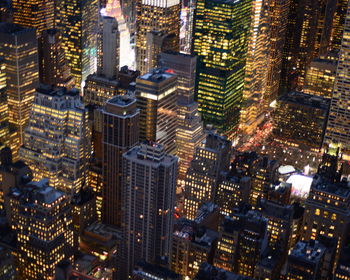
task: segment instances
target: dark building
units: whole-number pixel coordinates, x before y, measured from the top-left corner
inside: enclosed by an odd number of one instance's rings
[[[199,271],[194,279],[195,280],[250,280],[254,278],[252,278],[240,275],[235,274],[226,270],[218,268],[207,263],[203,263],[200,267]]]
[[[103,138],[102,142],[103,160],[103,177],[104,181],[103,194],[103,198],[102,219],[104,223],[117,226],[121,226],[122,208],[122,202],[121,198],[122,186],[122,155],[137,144],[139,140],[139,111],[136,106],[136,100],[126,95],[124,96],[117,96],[107,101],[106,105],[102,112],[103,116]]]
[[[170,270],[159,265],[156,265],[144,262],[139,262],[135,267],[133,274],[131,279],[136,280],[150,280],[154,279],[165,280],[180,280],[182,279],[181,275],[178,274]]]

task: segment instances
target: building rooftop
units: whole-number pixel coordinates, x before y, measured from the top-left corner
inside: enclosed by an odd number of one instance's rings
[[[35,90],[39,93],[51,96],[56,96],[60,97],[65,95],[68,96],[79,96],[79,90],[75,88],[71,89],[72,90],[67,90],[67,88],[63,87],[55,87],[51,85],[44,85],[42,84]]]
[[[160,83],[166,80],[173,78],[175,75],[168,72],[163,68],[157,68],[150,71],[150,72],[139,77],[138,79],[142,80],[146,80],[155,83]]]
[[[248,280],[253,279],[248,277],[235,274],[219,268],[213,266],[207,263],[202,263],[200,267],[199,271],[194,280]]]
[[[326,250],[326,247],[317,241],[313,240],[311,240],[308,242],[299,241],[295,246],[289,256],[289,258],[292,258],[297,260],[301,262],[305,262],[310,264],[315,264],[321,261]]]
[[[321,109],[326,110],[328,110],[330,105],[330,101],[328,99],[321,97],[303,93],[304,92],[301,92],[293,91],[283,95],[279,98],[279,102],[283,102],[297,104],[303,106]]]
[[[17,34],[26,32],[30,31],[35,32],[35,29],[25,28],[19,25],[11,23],[0,23],[0,33],[11,34]]]
[[[147,275],[147,280],[149,276],[150,275],[151,275],[151,279],[161,279],[174,280],[178,280],[182,279],[180,275],[166,268],[162,267],[158,265],[151,264],[144,261],[140,261],[142,262],[137,263],[135,268],[133,272],[133,275],[137,275],[141,276],[143,275]]]
[[[340,182],[333,183],[326,180],[321,176],[317,174],[315,174],[313,182],[312,180],[311,188],[315,190],[329,193],[338,196],[342,198],[349,199],[350,201],[350,182],[345,179],[347,178],[345,178]]]
[[[108,100],[107,103],[109,103],[113,105],[116,105],[121,107],[125,107],[131,104],[136,102],[136,99],[128,95],[118,95]]]

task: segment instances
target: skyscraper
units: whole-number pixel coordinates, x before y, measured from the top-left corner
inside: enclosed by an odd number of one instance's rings
[[[62,32],[65,54],[71,69],[72,74],[75,78],[75,86],[79,89],[81,89],[84,82],[88,75],[93,73],[96,69],[97,38],[98,26],[98,0],[85,0],[81,1],[77,0],[64,0],[57,3],[57,28]]]
[[[65,88],[58,88],[42,85],[37,90],[35,94],[35,101],[30,116],[30,120],[24,134],[24,140],[23,145],[20,150],[20,156],[29,166],[32,169],[35,181],[47,177],[50,181],[50,185],[63,191],[69,194],[77,193],[84,184],[87,176],[87,168],[91,152],[90,141],[90,130],[88,124],[88,113],[80,100],[79,91],[75,89],[69,90]]]
[[[225,137],[213,134],[208,134],[205,145],[204,147],[197,147],[189,168],[186,175],[185,182],[185,192],[184,213],[187,219],[194,220],[198,209],[204,202],[214,201],[218,185],[222,179],[222,172],[228,171],[231,151],[231,142],[226,139]]]
[[[147,140],[156,142],[163,145],[166,152],[169,153],[175,154],[176,150],[176,132],[178,124],[177,115],[177,92],[178,86],[177,81],[177,77],[169,71],[162,69],[154,69],[148,73],[137,78],[136,83],[136,90],[135,95],[137,99],[138,108],[140,109],[140,140],[142,141]]]
[[[169,52],[159,54],[159,66],[167,68],[171,71],[174,71],[178,78],[178,91],[177,106],[178,126],[176,134],[177,155],[179,158],[179,173],[178,180],[184,180],[187,170],[189,167],[196,147],[200,145],[205,138],[205,135],[203,131],[203,125],[201,121],[201,118],[198,112],[198,105],[194,100],[194,95],[196,72],[196,65],[197,61],[195,56]]]
[[[102,137],[103,163],[103,178],[104,182],[103,191],[103,214],[102,219],[104,223],[117,226],[121,226],[122,210],[122,201],[121,197],[122,187],[122,155],[130,149],[134,147],[139,141],[139,119],[140,115],[136,105],[136,100],[126,95],[122,96],[117,96],[107,101],[105,108],[102,110],[103,118],[103,133]]]
[[[339,58],[337,71],[331,103],[330,111],[327,126],[324,142],[327,144],[334,144],[341,147],[344,153],[348,155],[350,151],[350,90],[349,86],[350,80],[350,76],[347,70],[349,63],[347,58],[350,54],[350,43],[347,39],[350,34],[350,5],[348,7],[342,43]]]
[[[123,264],[122,268],[124,271],[122,279],[127,279],[126,275],[130,274],[135,264],[142,259],[147,262],[156,263],[160,261],[159,257],[169,257],[171,251],[173,220],[173,211],[175,204],[175,194],[177,171],[177,158],[165,153],[163,146],[152,142],[149,142],[133,148],[123,155],[123,183],[122,200],[124,204],[123,219],[123,249]]]
[[[198,80],[197,78],[196,96],[199,106],[199,110],[202,115],[204,122],[212,124],[222,133],[226,135],[230,138],[234,137],[239,122],[244,80],[246,59],[248,40],[251,18],[251,0],[232,1],[216,0],[198,0],[196,8],[193,43],[194,44],[193,51],[198,57],[199,61],[197,69]]]
[[[7,90],[6,88],[8,102],[9,122],[15,125],[18,130],[21,145],[23,142],[23,135],[24,129],[28,122],[30,112],[34,98],[35,89],[38,85],[38,68],[37,41],[34,29],[26,29],[13,24],[3,23],[0,26],[0,56],[5,57],[5,70],[7,78]]]
[[[12,1],[13,9],[13,23],[17,24],[23,27],[35,29],[37,38],[41,37],[43,31],[47,29],[54,28],[55,24],[55,0],[28,0],[15,0]]]
[[[169,35],[172,34],[177,38],[177,43],[175,51],[179,51],[180,16],[181,2],[180,0],[164,0],[160,1],[156,0],[145,0],[143,1],[137,1],[136,30],[136,59],[137,69],[143,74],[147,73],[146,63],[147,63],[146,51],[147,39],[147,33],[155,30]]]
[[[102,17],[100,21],[100,29],[98,34],[97,49],[97,72],[88,76],[85,82],[84,93],[84,103],[92,105],[104,106],[107,100],[117,95],[119,91],[118,75],[119,71],[120,49],[120,34],[118,30],[118,24],[115,18],[111,17]]]
[[[14,222],[12,227],[17,233],[18,251],[17,255],[18,269],[21,278],[30,280],[43,279],[50,279],[55,277],[56,266],[59,262],[72,260],[74,252],[73,243],[72,219],[70,213],[70,200],[61,192],[48,185],[48,180],[43,180],[38,182],[31,182],[21,189],[12,189],[9,195],[11,206],[13,210],[12,219]]]
[[[72,88],[74,81],[69,67],[65,57],[65,53],[63,47],[62,34],[56,29],[49,29],[43,31],[40,39],[39,40],[39,74],[40,82],[47,85],[64,86],[62,87]]]

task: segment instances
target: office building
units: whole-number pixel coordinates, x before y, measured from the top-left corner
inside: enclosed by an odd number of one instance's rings
[[[179,158],[179,174],[178,179],[182,181],[184,180],[187,170],[189,167],[196,147],[200,145],[205,139],[205,135],[203,131],[203,125],[198,110],[198,105],[194,100],[194,94],[196,74],[196,65],[197,61],[195,56],[169,52],[159,54],[159,66],[172,70],[177,75],[178,81],[177,115],[178,121],[178,126],[176,134],[177,155]]]
[[[260,157],[254,162],[253,169],[251,179],[251,190],[249,198],[249,203],[254,207],[258,207],[261,200],[267,197],[269,185],[277,181],[277,168],[280,166],[276,160],[270,160],[266,157]]]
[[[79,89],[83,89],[84,83],[89,74],[95,73],[96,67],[97,39],[98,25],[98,0],[85,0],[81,1],[75,0],[64,0],[56,4],[57,16],[57,28],[62,32],[65,55],[75,80],[75,87]]]
[[[121,197],[122,187],[122,155],[139,143],[139,122],[140,114],[135,99],[126,95],[124,96],[117,96],[107,101],[105,108],[102,111],[103,119],[102,146],[103,162],[102,166],[103,182],[103,200],[102,219],[104,223],[117,226],[121,226],[122,210],[122,201]]]
[[[37,38],[39,38],[42,36],[42,32],[47,29],[54,28],[55,24],[55,1],[53,0],[44,1],[36,0],[32,0],[28,1],[24,0],[12,0],[13,12],[13,23],[22,26],[22,27],[35,29]]]
[[[145,69],[146,73],[157,67],[158,61],[158,57],[160,53],[168,51],[172,51],[176,52],[178,50],[179,42],[178,43],[179,37],[174,34],[169,34],[154,30],[147,33],[146,38],[146,67]]]
[[[343,33],[344,33],[345,22],[347,15],[348,5],[348,1],[346,0],[340,0],[336,2],[336,9],[333,18],[331,36],[331,49],[340,49],[342,44]]]
[[[331,182],[319,175],[315,175],[308,198],[305,203],[305,211],[303,221],[301,239],[307,241],[314,240],[318,240],[322,237],[334,238],[336,241],[337,252],[336,261],[339,259],[340,249],[344,246],[349,228],[350,204],[350,193],[349,184],[346,180],[339,182]]]
[[[347,246],[343,248],[334,276],[334,280],[349,280],[350,278],[350,247],[348,244]]]
[[[13,10],[11,6],[12,6],[10,2],[11,1],[4,0],[0,2],[0,22],[4,22],[11,23],[13,22]]]
[[[118,28],[118,23],[115,18],[103,16],[101,20],[97,43],[98,46],[97,51],[97,72],[88,76],[85,82],[84,93],[84,103],[92,105],[104,106],[107,100],[119,94],[118,74],[119,70],[120,48],[120,34]]]
[[[79,91],[75,89],[69,90],[65,88],[58,88],[42,85],[37,90],[35,94],[35,100],[31,111],[29,123],[24,134],[24,143],[20,150],[20,158],[32,169],[35,181],[44,178],[48,178],[51,186],[59,189],[69,194],[77,193],[86,182],[88,164],[91,152],[90,142],[91,136],[88,120],[88,113],[80,100]]]
[[[231,152],[231,142],[226,139],[226,137],[213,134],[208,134],[204,147],[196,147],[196,150],[185,178],[185,190],[184,195],[185,199],[184,206],[184,214],[187,219],[194,220],[196,216],[197,211],[202,204],[206,202],[213,202],[215,198],[217,187],[223,178],[221,178],[223,172],[228,171]]]
[[[137,1],[136,28],[136,68],[140,71],[142,75],[147,73],[147,34],[154,30],[169,35],[173,34],[175,46],[171,49],[178,52],[179,50],[180,16],[181,2],[180,0],[165,0],[163,1],[153,0],[147,1]]]
[[[248,43],[248,35],[250,28],[252,6],[250,0],[233,1],[209,0],[199,0],[197,3],[194,22],[193,53],[198,56],[196,98],[199,105],[199,110],[205,123],[213,125],[220,132],[232,139],[237,132],[240,115],[245,73],[245,68]]]
[[[174,226],[171,260],[171,269],[178,274],[182,275],[183,279],[193,279],[198,272],[200,265],[204,262],[212,262],[214,255],[218,234],[218,233],[202,226],[200,227],[192,221],[186,220],[179,220],[175,227]]]
[[[5,70],[7,78],[7,90],[6,88],[8,104],[9,122],[17,128],[20,142],[22,145],[24,129],[28,122],[31,108],[33,103],[35,90],[38,85],[38,66],[37,41],[34,29],[26,29],[10,23],[0,23],[0,56],[5,57]]]
[[[329,99],[331,99],[333,90],[334,84],[337,68],[337,60],[325,58],[324,56],[323,58],[317,58],[312,61],[309,67],[307,67],[303,92],[307,94],[318,96]]]
[[[176,154],[176,133],[178,125],[177,114],[177,105],[178,87],[177,76],[162,68],[158,69],[155,69],[148,73],[137,78],[136,83],[136,90],[135,95],[137,99],[137,105],[140,110],[140,140],[142,141],[146,140],[156,142],[164,146],[165,151],[172,154]]]
[[[280,96],[277,102],[274,113],[272,114],[274,123],[273,134],[276,140],[281,143],[294,147],[298,147],[307,150],[312,150],[316,151],[321,148],[324,134],[326,128],[327,118],[329,110],[330,101],[326,98],[302,93],[303,92],[290,92],[290,93]]]
[[[339,55],[338,67],[337,70],[332,98],[324,143],[327,144],[333,144],[342,148],[343,153],[348,154],[350,139],[350,112],[348,104],[350,104],[349,87],[349,82],[350,76],[346,69],[349,62],[348,62],[347,58],[350,52],[350,43],[346,39],[350,33],[350,6],[348,6],[348,10],[345,22],[343,37],[341,48]]]
[[[251,187],[251,181],[250,177],[244,176],[231,176],[229,175],[219,184],[216,193],[215,200],[215,204],[220,207],[220,212],[222,215],[229,216],[232,214],[234,209],[243,203],[248,203]]]
[[[287,264],[287,268],[286,279],[290,280],[299,279],[308,279],[312,280],[321,279],[328,279],[321,277],[326,253],[326,247],[322,244],[317,241],[313,241],[308,243],[306,242],[299,241],[288,256]]]
[[[267,77],[267,66],[269,63],[268,51],[270,46],[269,34],[270,2],[269,0],[264,0],[262,1],[252,1],[253,8],[253,12],[249,35],[247,56],[244,88],[243,93],[243,101],[240,120],[240,128],[244,134],[251,134],[264,119],[267,107],[266,105],[270,103],[267,95],[266,97]]]
[[[18,251],[17,256],[18,270],[19,276],[23,279],[33,280],[54,278],[56,266],[59,262],[73,260],[73,256],[75,249],[73,246],[73,241],[72,220],[70,212],[70,203],[68,197],[61,192],[48,185],[48,180],[40,180],[42,181],[28,183],[23,189],[12,189],[9,195],[12,211],[12,220],[15,221],[12,227],[17,233]]]
[[[133,148],[123,155],[123,181],[122,200],[124,204],[123,219],[123,228],[122,275],[121,279],[126,279],[126,276],[131,274],[135,264],[142,260],[151,263],[158,264],[161,259],[170,257],[171,250],[175,200],[175,195],[177,172],[177,157],[166,154],[162,145],[150,142],[147,142]]]
[[[41,36],[39,40],[39,47],[38,51],[39,55],[39,78],[41,83],[48,85],[60,86],[68,88],[72,88],[74,84],[74,80],[67,62],[65,57],[65,53],[63,47],[62,34],[56,29],[48,29],[43,31]]]

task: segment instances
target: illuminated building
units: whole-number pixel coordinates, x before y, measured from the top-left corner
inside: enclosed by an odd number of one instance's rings
[[[122,155],[139,143],[139,122],[140,114],[135,99],[126,95],[124,96],[117,96],[107,101],[105,108],[102,110],[103,118],[102,146],[103,162],[102,162],[104,186],[103,184],[103,198],[102,221],[107,224],[121,226],[122,212],[122,202],[121,198],[122,186]]]
[[[350,7],[349,5],[346,18],[342,43],[341,49],[340,51],[338,65],[333,93],[331,103],[324,143],[327,144],[334,144],[341,147],[343,153],[347,154],[350,149],[350,111],[349,107],[350,101],[350,92],[349,88],[350,76],[346,69],[349,65],[348,58],[350,55],[350,42],[346,39],[350,34]]]
[[[85,0],[81,1],[77,0],[62,0],[57,5],[57,27],[61,32],[63,36],[63,42],[65,53],[65,55],[71,69],[71,72],[75,79],[75,87],[81,90],[88,75],[94,73],[96,68],[97,37],[98,21],[98,0]]]
[[[249,203],[254,207],[258,207],[259,201],[267,197],[268,189],[271,183],[275,183],[277,179],[276,175],[278,166],[278,162],[275,160],[270,160],[266,157],[259,157],[254,163],[253,168],[253,172],[251,178],[251,190],[249,198]]]
[[[221,172],[227,171],[229,167],[229,163],[231,152],[231,142],[226,139],[225,137],[210,133],[206,139],[205,147],[197,147],[189,168],[186,175],[185,182],[185,192],[184,213],[187,219],[194,220],[198,209],[204,202],[214,201],[217,187],[220,182],[220,178]]]
[[[69,194],[77,193],[86,182],[88,164],[91,152],[90,149],[90,130],[88,122],[88,113],[81,102],[78,90],[74,89],[69,91],[65,88],[58,88],[42,85],[37,90],[35,94],[35,100],[32,109],[29,123],[24,134],[24,143],[20,150],[20,158],[26,162],[33,172],[35,181],[44,178],[48,178],[53,187],[60,189]]]
[[[118,24],[115,18],[109,17],[102,17],[100,26],[100,30],[98,34],[97,68],[97,72],[88,76],[85,82],[84,93],[84,104],[91,104],[100,106],[104,106],[107,100],[117,95],[118,94],[119,84],[117,79],[119,70],[120,45],[119,38],[120,34],[118,30]]]
[[[0,22],[5,22],[12,23],[13,21],[13,9],[12,9],[10,1],[5,0],[0,2]]]
[[[342,44],[343,32],[344,32],[346,15],[347,15],[348,5],[348,1],[346,0],[338,0],[340,1],[336,1],[336,8],[335,13],[333,18],[331,36],[331,48],[334,49],[340,49]]]
[[[180,16],[181,2],[180,0],[164,0],[160,1],[156,0],[143,0],[141,1],[137,1],[136,28],[136,64],[137,68],[141,73],[142,75],[147,73],[147,59],[146,55],[147,51],[146,47],[147,45],[147,34],[154,30],[170,35],[174,33],[177,43],[172,50],[179,51]]]
[[[93,191],[95,196],[96,204],[97,221],[101,222],[102,220],[103,195],[103,185],[102,164],[102,159],[97,160],[93,159],[93,160],[90,164],[88,179],[88,185]]]
[[[203,263],[200,267],[199,271],[194,280],[252,280],[252,278],[232,273],[223,269],[218,268],[207,263]]]
[[[181,53],[190,54],[192,53],[192,44],[193,28],[195,9],[196,5],[194,0],[189,0],[187,1],[182,1],[181,17],[182,23],[183,21],[180,31],[180,49]]]
[[[7,279],[10,280],[15,280],[16,272],[16,271],[12,255],[11,256],[11,251],[1,246],[0,247],[0,279],[3,280]]]
[[[319,165],[317,172],[317,174],[321,175],[322,177],[327,179],[331,182],[338,182],[341,180],[342,172],[342,164],[340,163],[341,157],[340,149],[338,148],[334,151],[335,150],[329,148],[327,149],[326,149],[322,157],[321,163]]]
[[[35,89],[38,85],[38,68],[37,41],[34,29],[26,29],[13,24],[2,23],[0,26],[0,56],[6,57],[5,64],[6,68],[5,68],[7,79],[7,88],[6,90],[8,103],[9,121],[12,124],[18,129],[20,144],[23,144],[23,137],[24,129],[28,122],[30,112],[34,98]]]
[[[269,58],[268,53],[270,41],[269,38],[269,18],[270,0],[256,0],[252,2],[253,8],[253,12],[248,43],[248,47],[243,95],[243,101],[240,120],[240,127],[243,132],[250,135],[265,118],[265,112],[269,103],[269,98],[266,94],[267,78],[267,66],[269,62]]]
[[[196,7],[193,42],[193,51],[198,57],[196,97],[199,105],[199,110],[206,124],[212,124],[221,133],[223,133],[231,139],[235,135],[240,116],[241,105],[244,82],[245,68],[248,40],[248,33],[250,29],[251,15],[251,0],[232,1],[212,0],[199,0]]]
[[[268,220],[257,213],[257,212],[250,211],[243,216],[244,224],[239,234],[239,240],[238,238],[237,248],[236,263],[235,272],[241,275],[252,277],[254,274],[254,270],[262,254],[265,249],[267,236],[267,224]]]
[[[214,260],[214,265],[220,268],[237,273],[241,275],[252,277],[256,266],[267,244],[267,219],[263,217],[258,213],[253,211],[241,211],[236,213],[231,217],[225,216],[224,220],[219,229],[219,238]]]
[[[215,231],[202,227],[196,228],[196,225],[191,221],[187,220],[183,220],[178,222],[175,226],[173,236],[171,262],[171,269],[175,272],[182,275],[184,279],[193,279],[197,273],[201,264],[204,262],[212,262],[215,250],[218,235]]]
[[[348,231],[350,212],[350,190],[347,181],[335,182],[336,183],[330,182],[319,175],[315,175],[309,196],[305,203],[305,211],[302,230],[302,240],[308,241],[311,240],[318,240],[323,236],[336,239],[337,245],[337,260],[339,256],[339,251],[343,246]]]
[[[96,200],[94,194],[91,189],[85,188],[87,189],[82,189],[76,194],[72,195],[71,206],[71,211],[73,228],[74,236],[74,247],[78,248],[80,241],[85,229],[94,222],[96,221]]]
[[[168,53],[161,53],[159,57],[159,65],[174,71],[178,78],[178,92],[177,105],[178,109],[177,114],[178,122],[178,126],[176,134],[177,154],[179,158],[179,173],[178,180],[184,180],[187,170],[189,167],[195,151],[195,147],[199,146],[204,141],[205,137],[203,130],[203,125],[201,121],[201,118],[198,112],[198,105],[194,100],[195,77],[196,73],[196,65],[197,61],[194,56],[177,53],[166,52]]]
[[[177,171],[177,157],[166,154],[162,145],[150,142],[146,142],[138,146],[133,148],[123,155],[123,180],[122,201],[124,205],[123,212],[123,226],[122,277],[119,279],[127,279],[126,275],[131,274],[135,264],[142,260],[150,263],[157,264],[161,259],[170,257],[171,251],[175,198]]]
[[[224,215],[229,216],[233,213],[233,209],[238,206],[243,202],[248,203],[251,185],[251,181],[250,177],[229,176],[219,184],[217,189],[215,198],[215,202],[220,208],[220,212]]]
[[[172,51],[176,52],[178,48],[178,36],[175,34],[168,34],[154,30],[147,33],[146,38],[146,51],[145,72],[147,73],[153,69],[157,67],[158,57],[161,52]]]
[[[181,280],[182,278],[180,275],[168,269],[158,265],[155,265],[140,261],[136,266],[133,272],[133,275],[131,279],[136,280],[147,280],[151,279],[168,280]]]
[[[337,66],[337,61],[335,60],[324,58],[317,58],[312,61],[310,65],[306,71],[305,82],[303,90],[304,93],[317,96],[323,97],[328,99],[332,99],[332,93],[336,74]]]
[[[137,99],[137,104],[140,111],[140,140],[142,141],[146,140],[156,142],[164,146],[165,151],[172,154],[176,154],[176,133],[178,125],[177,106],[178,87],[177,76],[163,69],[155,69],[150,72],[137,78],[136,83],[136,90],[135,95]]]
[[[330,102],[326,98],[302,93],[303,92],[291,92],[281,96],[277,101],[276,108],[272,116],[274,124],[273,134],[276,141],[295,147],[299,147],[306,150],[311,150],[318,151],[321,147],[326,125]]]
[[[47,29],[54,28],[55,20],[55,1],[53,0],[41,1],[43,0],[12,0],[13,12],[13,23],[14,23],[26,28],[32,28],[36,30],[36,35],[38,39],[42,36],[42,32]]]
[[[315,241],[305,242],[299,241],[288,256],[287,264],[286,273],[285,279],[290,280],[304,279],[317,280],[330,279],[330,267],[326,265],[329,260],[329,253],[327,247],[319,241]]]
[[[335,271],[334,278],[334,280],[349,280],[350,278],[350,246],[348,245],[345,247],[344,247],[338,263],[338,265]]]
[[[63,260],[72,260],[74,252],[73,242],[72,219],[70,213],[70,200],[61,192],[48,185],[47,179],[41,181],[28,183],[23,189],[13,189],[10,193],[10,199],[12,211],[12,219],[15,223],[11,226],[17,233],[18,250],[17,257],[18,266],[17,270],[21,279],[35,280],[55,278],[55,273],[56,265]]]
[[[71,75],[70,69],[66,61],[63,47],[62,36],[60,32],[56,29],[49,29],[43,31],[41,38],[39,40],[39,74],[40,82],[44,84],[72,88],[74,81],[73,77]]]

